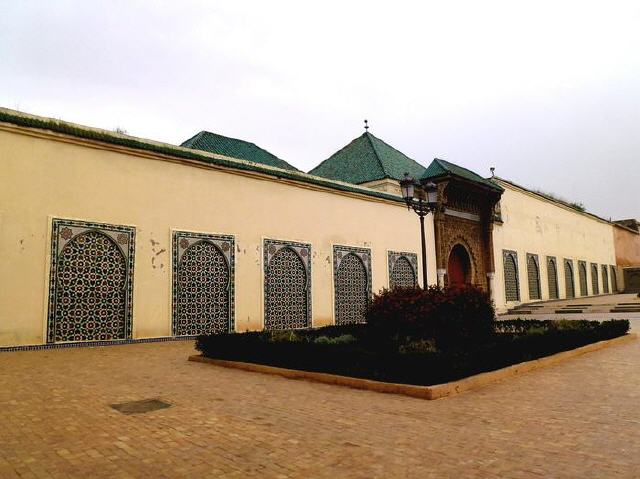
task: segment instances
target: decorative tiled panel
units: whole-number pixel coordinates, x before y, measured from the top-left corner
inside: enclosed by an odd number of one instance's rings
[[[504,269],[505,289],[506,301],[520,301],[520,295],[518,277],[518,267],[517,252],[508,250],[503,250],[503,261]]]
[[[559,295],[557,273],[557,263],[555,257],[547,257],[547,274],[549,293],[549,299],[558,299]]]
[[[566,298],[574,298],[575,296],[574,273],[573,260],[568,259],[564,259],[564,268],[565,284],[565,288]]]
[[[48,343],[75,341],[104,341],[130,338],[132,329],[132,301],[135,243],[135,229],[131,227],[73,220],[54,219],[52,225],[52,235],[47,338]]]
[[[369,249],[335,245],[333,249],[335,312],[335,324],[344,324],[359,323],[365,320],[364,316],[370,300],[372,287],[371,278],[371,253]]]
[[[416,253],[389,251],[388,256],[389,286],[390,290],[396,287],[413,287],[417,285],[418,258]]]
[[[311,244],[265,239],[264,244],[264,291],[265,329],[275,330],[302,328],[311,326]]]
[[[527,253],[527,272],[529,291],[529,295],[530,299],[541,299],[540,286],[540,278],[538,256],[539,255]]]
[[[190,336],[202,334],[214,334],[234,331],[234,263],[235,245],[233,236],[198,233],[182,231],[174,231],[172,241],[173,245],[172,332],[174,336]]]
[[[591,271],[592,289],[592,293],[595,295],[599,294],[599,287],[598,272],[598,268],[597,264],[593,263],[591,263]]]
[[[580,288],[580,296],[588,296],[587,268],[586,261],[578,261],[579,282]]]
[[[609,293],[609,282],[607,266],[602,264],[601,268],[602,272],[603,292],[605,294]]]

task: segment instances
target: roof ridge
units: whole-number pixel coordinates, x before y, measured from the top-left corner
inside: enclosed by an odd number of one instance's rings
[[[195,141],[198,137],[202,136],[205,131],[206,130],[201,130],[201,131],[197,133],[190,138],[184,141],[179,145],[182,146],[188,143]]]
[[[482,176],[472,170],[454,163],[452,163],[446,160],[438,158],[434,158],[435,162],[436,161],[442,166],[446,168],[446,165],[451,165],[464,170],[477,176],[483,178]],[[444,166],[443,164],[444,161]]]
[[[205,133],[208,134],[213,135],[224,138],[249,144],[250,144],[274,156],[278,157],[269,151],[261,147],[255,143],[250,141],[225,135],[207,130],[202,130],[198,135]]]
[[[380,141],[382,141],[367,131],[364,134],[367,138],[372,149],[384,175],[386,177],[390,176],[385,167],[385,165],[383,161],[382,160],[380,153],[375,146],[372,140],[371,141],[371,137],[375,138]],[[389,146],[391,145],[386,145]]]
[[[366,133],[361,134],[363,135],[358,136],[346,145],[336,151],[327,158],[322,161],[317,165],[310,170],[308,171],[310,172],[317,169],[322,165],[330,160],[341,152],[349,147],[358,140],[363,137]]]

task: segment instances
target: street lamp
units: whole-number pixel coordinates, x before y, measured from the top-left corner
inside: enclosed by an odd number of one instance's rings
[[[430,181],[426,180],[417,181],[406,172],[400,183],[402,194],[408,209],[412,209],[420,218],[422,253],[423,288],[427,287],[426,245],[424,225],[424,217],[430,212],[434,212],[437,206],[437,201],[438,193],[436,184]]]

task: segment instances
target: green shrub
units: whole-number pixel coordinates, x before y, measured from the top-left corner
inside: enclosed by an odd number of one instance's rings
[[[348,334],[344,334],[334,337],[324,336],[326,335],[319,336],[313,340],[314,342],[320,344],[347,344],[355,342],[356,338],[352,335]]]
[[[376,337],[399,341],[406,337],[428,339],[434,340],[438,348],[445,349],[465,348],[471,342],[483,341],[494,332],[495,311],[489,296],[479,288],[469,285],[441,288],[433,285],[427,289],[415,288],[396,288],[392,290],[386,290],[375,296],[366,314],[367,323]]]
[[[370,340],[372,331],[378,333],[371,325],[363,324],[288,331],[270,331],[198,336],[195,348],[207,357],[256,363],[303,370],[317,371],[378,380],[410,384],[436,384],[530,360],[623,335],[629,330],[629,322],[625,320],[598,321],[561,321],[509,320],[496,322],[495,328],[498,333],[488,336],[483,340],[468,343],[466,348],[440,349],[430,338],[408,337],[398,338],[397,342],[381,344]]]

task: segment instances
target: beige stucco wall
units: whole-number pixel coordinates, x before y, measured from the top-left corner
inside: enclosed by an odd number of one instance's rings
[[[421,252],[417,216],[400,204],[247,173],[240,173],[202,165],[198,166],[148,153],[133,152],[52,134],[15,128],[6,124],[0,124],[0,326],[0,346],[44,343],[46,325],[51,219],[55,217],[136,226],[136,258],[133,300],[133,338],[169,336],[171,329],[171,229],[234,235],[236,240],[236,330],[259,330],[263,323],[263,275],[262,238],[284,239],[312,243],[312,319],[314,327],[333,323],[333,290],[332,245],[337,244],[371,248],[373,292],[388,285],[387,250]],[[436,283],[432,220],[429,216],[427,226],[429,283]]]
[[[576,297],[580,296],[578,269],[578,260],[599,264],[598,279],[600,294],[603,290],[602,285],[601,265],[616,265],[613,231],[613,226],[607,222],[546,200],[537,195],[515,187],[508,183],[498,181],[506,189],[500,201],[503,223],[494,225],[495,281],[495,300],[497,308],[501,311],[520,302],[506,302],[504,281],[503,250],[513,250],[517,252],[520,293],[521,302],[530,302],[526,264],[526,254],[530,253],[538,255],[540,266],[540,279],[542,300],[549,299],[549,294],[546,258],[553,255],[557,261],[559,298],[565,298],[564,259],[572,259],[574,268],[574,282]],[[588,267],[587,279],[588,295],[593,294],[590,267]],[[611,277],[608,284],[611,291]]]
[[[398,181],[386,178],[385,179],[368,182],[362,184],[362,185],[375,190],[399,196],[401,196],[401,189]]]

